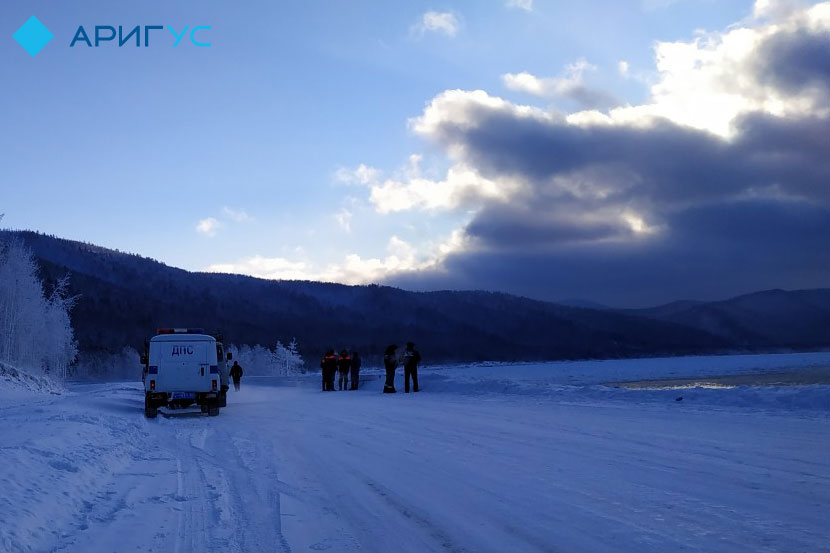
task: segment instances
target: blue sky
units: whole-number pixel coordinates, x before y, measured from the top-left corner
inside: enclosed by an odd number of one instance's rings
[[[372,184],[347,176],[362,164],[372,168],[374,179],[411,179],[410,156],[421,155],[420,175],[439,180],[455,162],[444,147],[414,130],[410,119],[423,115],[426,106],[445,90],[481,90],[510,102],[568,114],[580,109],[567,94],[536,97],[506,85],[505,75],[524,72],[543,78],[567,78],[569,64],[584,63],[581,82],[632,106],[649,99],[649,86],[658,80],[654,48],[657,41],[690,41],[700,29],[721,31],[752,16],[753,1],[651,0],[576,2],[532,1],[530,10],[504,2],[274,2],[165,1],[117,2],[7,0],[0,9],[0,97],[0,181],[5,227],[32,229],[146,255],[185,269],[199,270],[216,265],[250,273],[250,258],[276,259],[293,267],[286,275],[333,275],[348,255],[383,261],[391,252],[401,258],[408,252],[419,263],[474,216],[477,208],[380,210],[370,199]],[[68,46],[77,26],[118,25],[209,26],[210,48],[198,48],[184,41],[174,49],[168,29],[153,35],[151,48]],[[10,37],[33,14],[55,34],[55,39],[33,58]],[[438,27],[423,26],[428,12],[438,16]],[[366,278],[376,281],[387,269],[381,268]],[[620,73],[620,61],[627,62],[627,74]],[[572,296],[567,289],[552,295]]]

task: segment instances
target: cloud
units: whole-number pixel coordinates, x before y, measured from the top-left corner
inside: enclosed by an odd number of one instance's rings
[[[339,226],[347,233],[351,233],[351,220],[353,216],[352,212],[345,208],[338,212],[334,217]]]
[[[720,32],[704,33],[687,42],[657,43],[655,51],[659,76],[646,103],[603,111],[585,110],[564,115],[532,105],[516,104],[483,91],[447,90],[435,96],[409,125],[413,132],[445,152],[453,170],[465,172],[464,187],[449,171],[444,179],[413,178],[370,187],[377,210],[457,209],[474,213],[459,234],[459,246],[434,266],[395,274],[388,282],[414,288],[468,287],[505,290],[548,299],[582,297],[619,305],[656,303],[684,297],[715,298],[770,287],[806,288],[830,285],[830,253],[826,244],[830,231],[830,100],[828,93],[830,2],[789,13],[784,20],[744,23]],[[504,77],[507,86],[543,97],[560,92],[561,80],[580,76],[586,68],[552,80],[519,73]]]
[[[416,208],[431,210],[449,210],[478,199],[502,196],[505,188],[516,184],[506,182],[496,183],[480,176],[472,169],[461,164],[451,166],[446,172],[444,178],[430,178],[422,174],[421,168],[422,156],[417,154],[411,154],[407,165],[390,177],[385,177],[380,170],[361,164],[354,170],[342,169],[338,171],[338,180],[351,183],[357,183],[368,187],[370,191],[369,200],[377,212],[384,214],[409,210]]]
[[[668,8],[679,1],[677,0],[642,0],[642,8],[646,11],[655,11]]]
[[[412,32],[418,36],[422,36],[427,33],[431,32],[444,34],[445,36],[452,37],[456,36],[460,28],[460,22],[458,17],[452,12],[444,12],[428,11],[423,14],[417,23],[412,26]]]
[[[249,214],[243,209],[236,209],[226,206],[222,206],[222,214],[224,218],[232,221],[238,223],[248,222],[252,220]]]
[[[309,272],[309,265],[302,261],[293,261],[280,257],[267,257],[256,255],[233,263],[222,263],[210,265],[204,271],[221,273],[242,274],[270,279],[301,280],[306,279]]]
[[[334,178],[338,182],[353,185],[366,185],[376,180],[382,172],[378,169],[361,164],[354,169],[340,168],[335,172]]]
[[[639,198],[651,201],[699,201],[738,192],[749,184],[785,186],[795,194],[805,196],[824,194],[823,180],[828,175],[822,157],[826,151],[826,141],[822,138],[830,129],[827,118],[782,118],[762,113],[748,114],[735,123],[735,135],[731,140],[665,120],[653,120],[646,126],[597,123],[575,123],[490,97],[482,92],[447,91],[435,98],[415,124],[419,133],[444,147],[457,161],[475,169],[480,176],[493,182],[518,178],[542,187],[546,194],[566,195],[584,201],[614,201]]]
[[[646,243],[598,243],[589,248],[573,247],[545,251],[538,243],[527,249],[516,243],[504,248],[487,247],[469,248],[446,258],[439,270],[400,274],[387,279],[388,283],[411,289],[468,288],[502,290],[550,300],[584,297],[619,307],[648,306],[683,298],[719,299],[751,291],[784,287],[800,289],[827,285],[827,272],[830,267],[825,238],[830,232],[830,211],[805,204],[780,204],[761,202],[745,202],[687,211],[672,221],[672,233],[663,239]]]
[[[754,6],[753,13],[754,17],[778,20],[783,19],[805,7],[807,3],[803,0],[756,0]]]
[[[584,81],[584,72],[589,71],[596,71],[597,67],[589,63],[584,58],[566,66],[563,76],[551,78],[539,78],[527,72],[515,73],[509,73],[502,76],[503,82],[507,88],[545,98],[567,98],[573,101],[582,109],[606,109],[622,103],[612,95],[601,90],[592,88],[586,85]]]
[[[218,263],[206,267],[204,271],[247,275],[266,279],[289,280],[308,280],[349,284],[364,284],[382,281],[394,275],[416,272],[436,267],[447,256],[463,249],[465,239],[460,232],[454,232],[448,239],[421,252],[409,243],[394,234],[387,243],[386,256],[364,258],[357,254],[352,253],[345,256],[340,262],[336,262],[320,267],[307,260],[291,260],[284,257],[268,257],[256,255],[230,263]],[[302,254],[302,248],[297,251]]]
[[[207,218],[200,220],[197,224],[195,228],[197,232],[203,235],[209,237],[215,237],[217,233],[223,224],[214,217],[207,217]]]
[[[830,28],[822,30],[812,31],[801,29],[795,29],[785,32],[776,33],[761,44],[755,66],[756,79],[763,85],[769,86],[788,95],[797,97],[809,105],[811,109],[830,109]]]
[[[243,209],[238,209],[227,206],[221,207],[221,220],[214,217],[208,217],[200,220],[197,224],[195,228],[197,232],[207,237],[215,237],[221,229],[225,227],[230,223],[239,224],[251,222],[255,220]]]
[[[618,63],[618,71],[621,76],[626,77],[629,75],[629,71],[630,69],[629,64],[628,62],[624,60],[620,60]]]
[[[658,42],[655,49],[659,79],[651,88],[651,100],[643,105],[618,107],[609,111],[609,123],[646,124],[653,118],[664,118],[683,125],[709,131],[728,138],[734,131],[733,125],[743,114],[759,112],[785,117],[809,114],[826,114],[829,108],[823,86],[785,87],[775,80],[787,78],[788,62],[794,63],[790,78],[804,81],[795,72],[820,68],[826,48],[826,38],[830,24],[830,3],[822,3],[797,13],[785,21],[731,27],[725,32],[703,33],[688,42]],[[773,60],[764,60],[770,54]],[[804,66],[813,63],[812,69]]]
[[[379,213],[397,212],[413,209],[440,210],[452,209],[482,199],[503,196],[506,188],[514,185],[508,182],[497,183],[483,177],[464,164],[458,164],[449,168],[444,178],[439,180],[428,179],[417,174],[403,180],[389,179],[372,185],[369,199]]]
[[[342,263],[329,265],[323,272],[323,280],[353,284],[359,284],[377,282],[388,276],[397,272],[416,270],[426,266],[419,264],[416,255],[416,250],[408,243],[396,236],[391,236],[387,246],[387,255],[383,259],[375,258],[365,259],[356,254],[347,255]]]
[[[533,0],[507,0],[505,5],[509,8],[515,8],[530,12],[533,10]]]

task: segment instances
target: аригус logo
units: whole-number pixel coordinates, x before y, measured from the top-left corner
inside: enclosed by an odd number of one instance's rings
[[[44,24],[42,23],[33,15],[14,33],[13,38],[33,57],[39,53],[52,39],[54,36]]]
[[[136,25],[131,27],[104,25],[94,25],[88,33],[84,25],[79,25],[68,47],[84,46],[97,48],[108,44],[115,45],[120,48],[126,46],[149,47],[151,31],[162,32],[165,26],[159,25]],[[13,34],[14,39],[33,57],[39,53],[54,37],[53,33],[33,15]],[[172,35],[174,47],[178,47],[184,37],[188,37],[191,44],[198,47],[210,47],[211,43],[197,37],[197,33],[201,36],[212,28],[207,25],[198,25],[192,27],[186,26],[180,31],[171,26],[166,27]]]

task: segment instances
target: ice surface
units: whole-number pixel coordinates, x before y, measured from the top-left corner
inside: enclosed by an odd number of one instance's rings
[[[231,394],[228,407],[215,419],[187,412],[145,421],[139,382],[73,385],[67,395],[0,395],[0,551],[125,552],[396,551],[515,552],[765,552],[830,551],[830,387],[759,388],[745,387],[721,390],[628,390],[599,385],[611,381],[812,369],[830,364],[830,354],[822,354],[424,368],[422,393],[384,395],[369,371],[361,391],[320,393],[317,376],[295,379],[243,379],[243,391]]]

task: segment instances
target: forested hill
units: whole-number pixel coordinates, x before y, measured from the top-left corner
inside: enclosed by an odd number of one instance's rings
[[[779,340],[767,325],[761,333],[742,325],[732,325],[726,333],[717,325],[706,325],[706,316],[679,312],[598,310],[552,304],[499,293],[473,291],[411,292],[384,286],[355,286],[299,281],[271,281],[236,275],[187,272],[150,259],[82,243],[24,231],[0,231],[0,240],[15,237],[24,241],[39,261],[47,284],[68,273],[72,293],[80,296],[71,320],[82,352],[121,350],[125,346],[140,347],[146,337],[160,326],[220,328],[230,343],[270,345],[296,337],[302,354],[313,361],[327,346],[356,348],[372,359],[388,344],[414,340],[429,361],[527,360],[697,353],[743,348],[770,349],[785,347],[813,348],[830,346],[828,333],[813,333],[808,340]],[[811,323],[830,322],[830,300],[813,308]],[[778,318],[774,324],[786,325],[786,319]]]
[[[777,347],[796,349],[824,348],[830,346],[830,289],[795,290],[771,290],[753,293],[721,301],[709,302],[677,302],[650,309],[628,311],[629,314],[638,315],[688,326],[717,335],[741,348],[762,349]]]

